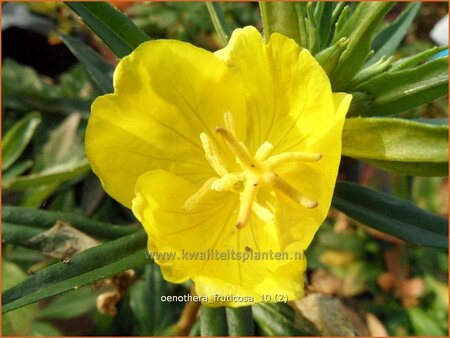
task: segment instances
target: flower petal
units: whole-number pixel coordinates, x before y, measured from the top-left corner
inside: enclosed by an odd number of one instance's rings
[[[274,252],[281,252],[272,223],[259,220],[253,215],[249,223],[241,231],[235,227],[239,200],[237,194],[215,192],[192,211],[183,211],[183,205],[186,199],[198,189],[186,180],[167,172],[158,170],[149,172],[139,177],[132,209],[149,235],[149,249],[155,260],[161,267],[164,278],[170,281],[179,283],[191,278],[196,282],[196,291],[201,296],[205,296],[216,305],[242,306],[261,301],[262,295],[270,296],[274,303],[277,294],[283,295],[290,300],[300,298],[303,294],[303,273],[306,268],[306,261],[302,255],[304,249],[298,245],[291,245],[290,251],[282,256],[274,256]],[[163,259],[165,253],[176,253],[176,259]],[[225,298],[232,295],[239,297],[248,297],[247,301]],[[295,252],[302,254],[298,259],[286,256]],[[225,297],[217,300],[213,295],[220,295]],[[258,252],[258,259],[254,259]]]
[[[277,33],[271,35],[269,42],[265,44],[259,32],[253,27],[246,27],[234,31],[229,43],[225,48],[214,53],[219,57],[224,60],[246,85],[246,92],[249,105],[249,112],[248,123],[251,128],[251,134],[249,148],[253,151],[266,140],[274,145],[273,153],[279,153],[287,151],[300,151],[311,134],[315,134],[328,125],[334,116],[333,101],[330,83],[326,74],[309,52],[297,45],[295,41]]]
[[[138,176],[152,169],[164,169],[186,178],[195,183],[201,184],[214,174],[205,157],[199,136],[201,132],[212,134],[226,111],[232,111],[239,127],[245,131],[244,99],[236,88],[239,86],[235,77],[224,64],[211,53],[183,42],[172,40],[158,40],[144,43],[119,63],[114,75],[115,92],[98,98],[93,104],[86,135],[87,154],[94,171],[102,180],[105,190],[115,199],[129,207],[134,196],[134,187]],[[218,143],[219,148],[225,145]]]
[[[276,209],[276,221],[279,227],[283,227],[282,238],[283,243],[301,242],[304,248],[308,247],[315,233],[326,217],[330,206],[338,171],[341,154],[341,141],[342,129],[351,99],[351,95],[341,93],[333,95],[335,116],[324,129],[304,150],[317,152],[323,155],[319,162],[302,162],[280,168],[279,175],[300,192],[310,199],[318,202],[318,207],[311,209],[307,209],[298,205],[283,195],[279,193]]]

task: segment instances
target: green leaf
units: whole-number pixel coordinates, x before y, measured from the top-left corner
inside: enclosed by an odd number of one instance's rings
[[[447,336],[447,333],[440,327],[439,322],[433,318],[424,310],[418,307],[414,307],[407,310],[411,322],[414,329],[414,333],[418,336]]]
[[[398,113],[432,101],[448,93],[448,58],[444,57],[429,62],[412,69],[385,72],[355,88],[356,91],[363,92],[371,96],[373,101],[367,115],[385,115]]]
[[[242,307],[234,308],[228,307],[225,309],[228,328],[228,336],[254,336],[254,326],[251,306],[246,306]]]
[[[66,181],[74,179],[87,173],[90,169],[87,159],[84,159],[75,163],[68,163],[52,167],[39,173],[16,177],[2,182],[2,188],[6,191],[20,191],[29,190],[36,187],[52,184],[56,182],[60,184]]]
[[[331,2],[316,2],[316,20],[319,33],[319,50],[323,49],[327,46],[331,30],[332,21],[333,3]]]
[[[438,47],[436,46],[426,50],[419,53],[415,55],[403,58],[399,60],[392,64],[392,67],[388,70],[392,72],[396,71],[412,68],[423,62],[427,61],[436,54],[447,49],[449,46],[442,46]]]
[[[58,84],[49,83],[49,79],[36,73],[36,71],[30,67],[22,65],[10,59],[6,59],[3,64],[2,73],[3,93],[3,103],[4,107],[28,113],[28,111],[37,110],[43,113],[46,112],[65,115],[71,114],[75,111],[80,112],[85,119],[89,114],[92,96],[92,90],[86,80],[87,76],[80,67],[74,67],[59,78]]]
[[[299,24],[294,2],[272,2],[260,1],[260,7],[263,24],[265,41],[268,41],[272,33],[277,32],[293,39],[300,45],[301,44],[299,29]]]
[[[397,18],[397,19],[375,36],[371,47],[375,52],[373,56],[368,61],[365,66],[368,66],[374,64],[384,56],[389,56],[393,55],[408,31],[421,6],[421,2],[416,2],[408,5],[404,10]]]
[[[205,305],[201,305],[200,314],[201,336],[227,336],[227,325],[225,309],[224,307],[210,307]]]
[[[88,286],[80,289],[70,291],[59,296],[49,304],[39,311],[38,317],[46,319],[67,319],[77,317],[86,313],[95,307],[96,295]]]
[[[3,180],[9,180],[15,177],[19,176],[32,167],[34,163],[32,160],[27,160],[15,164],[13,165],[4,173],[2,175]]]
[[[2,335],[9,336],[28,336],[30,333],[30,329],[37,311],[38,310],[36,305],[31,305],[11,312],[2,316]],[[3,259],[2,262],[2,288],[5,289],[12,287],[21,282],[27,278],[27,274],[21,270],[19,266],[7,260]]]
[[[342,38],[335,43],[331,46],[325,49],[318,53],[315,57],[318,62],[322,67],[329,76],[333,71],[337,64],[342,54],[348,46],[350,42],[347,38]]]
[[[31,327],[31,329],[29,335],[31,336],[35,336],[46,337],[53,336],[60,337],[64,334],[60,331],[54,326],[48,323],[44,322],[34,322]]]
[[[7,169],[18,159],[25,149],[29,142],[30,142],[37,127],[41,121],[41,117],[39,113],[31,113],[15,123],[11,129],[7,131],[2,141],[2,171]]]
[[[68,223],[79,230],[93,237],[104,239],[115,239],[136,232],[139,228],[117,225],[96,221],[78,214],[58,212],[11,206],[2,206],[2,223],[10,223],[24,225],[30,227],[44,229],[48,229],[55,225],[59,221],[63,221]]]
[[[84,67],[97,89],[103,94],[113,92],[112,79],[112,74],[115,68],[96,52],[79,40],[66,35],[60,34],[59,36],[62,40]]]
[[[130,53],[142,43],[150,38],[142,31],[125,15],[106,2],[65,2],[74,12],[80,16],[83,20],[110,49],[118,58],[122,58]]]
[[[38,272],[19,284],[3,292],[2,297],[2,313],[36,302],[72,289],[77,289],[82,286],[117,274],[126,270],[143,265],[148,262],[145,251],[147,237],[144,231],[142,230],[133,234],[86,250],[72,257],[69,263],[57,263],[46,268]]]
[[[364,63],[369,52],[371,40],[375,31],[387,12],[392,8],[393,3],[389,2],[361,2],[345,23],[342,28],[335,36],[333,42],[335,42],[344,37],[349,38],[350,42],[348,47],[342,55],[337,66],[331,76],[331,82],[334,91],[342,91],[346,89],[349,82],[360,69]]]
[[[2,240],[6,243],[25,247],[29,247],[28,241],[32,238],[41,233],[42,229],[21,225],[15,224],[2,221]]]
[[[424,122],[411,121],[395,118],[352,118],[346,120],[342,137],[342,151],[343,155],[358,159],[388,170],[408,175],[425,176],[447,176],[448,170],[448,125],[432,124]]]
[[[145,267],[145,271],[141,280],[136,282],[132,287],[130,291],[130,306],[133,312],[140,324],[140,330],[139,335],[144,336],[160,336],[164,334],[171,324],[177,320],[176,312],[174,310],[174,305],[169,302],[162,302],[160,297],[176,294],[175,285],[167,283],[162,277],[159,266],[155,264],[150,264]]]
[[[448,221],[417,207],[406,200],[402,200],[386,194],[372,190],[356,184],[345,182],[337,182],[335,189],[332,203],[334,207],[361,223],[406,241],[414,244],[439,248],[448,248]]]

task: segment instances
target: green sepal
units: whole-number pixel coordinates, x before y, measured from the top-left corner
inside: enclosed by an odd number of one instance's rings
[[[393,58],[391,57],[381,57],[378,61],[370,66],[365,68],[358,72],[348,85],[349,90],[350,89],[357,86],[386,71],[390,68]]]
[[[335,43],[331,46],[325,49],[318,53],[315,57],[316,59],[328,75],[332,73],[338,62],[342,54],[346,49],[351,41],[345,38],[342,38]]]
[[[294,2],[269,2],[261,1],[260,4],[261,13],[263,24],[265,41],[268,41],[272,33],[277,32],[293,39],[301,46],[297,14]]]

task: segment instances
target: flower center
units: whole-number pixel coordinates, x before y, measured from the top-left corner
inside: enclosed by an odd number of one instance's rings
[[[233,118],[231,113],[227,112],[224,116],[224,126],[218,126],[215,131],[223,137],[228,148],[236,158],[241,170],[237,172],[230,172],[222,159],[219,152],[210,139],[204,132],[199,135],[205,151],[206,158],[219,177],[213,177],[206,181],[202,187],[185,202],[184,209],[191,210],[212,191],[228,191],[240,194],[240,206],[236,226],[241,230],[248,222],[252,211],[261,217],[266,210],[255,201],[259,188],[268,186],[282,193],[300,205],[306,208],[315,208],[318,204],[302,194],[279,176],[276,172],[277,168],[286,163],[302,161],[313,162],[320,160],[322,155],[318,153],[306,152],[287,152],[270,156],[273,146],[267,141],[262,144],[252,157],[244,143],[238,140],[235,134],[235,127]]]

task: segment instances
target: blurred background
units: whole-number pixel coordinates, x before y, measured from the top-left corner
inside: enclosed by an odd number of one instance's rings
[[[26,148],[10,167],[2,166],[3,205],[12,205],[83,214],[102,221],[139,226],[129,210],[120,205],[105,194],[98,179],[90,170],[84,155],[84,132],[92,101],[99,95],[84,70],[58,36],[57,31],[80,38],[100,53],[114,66],[118,61],[96,36],[62,3],[39,2],[21,3],[2,3],[2,136],[25,118],[32,125],[23,136]],[[307,291],[318,295],[317,302],[334,300],[344,307],[344,314],[332,316],[331,325],[340,325],[341,320],[350,320],[360,335],[448,335],[448,253],[441,250],[407,245],[400,240],[355,223],[339,212],[331,210],[329,217],[317,234],[307,253],[308,260]],[[157,266],[151,266],[88,286],[11,312],[3,317],[3,335],[159,335],[189,333],[199,335],[198,322],[186,328],[180,320],[185,303],[160,303],[160,295],[187,294],[191,284],[174,285],[163,281]],[[153,39],[166,38],[182,40],[213,51],[221,46],[204,3],[164,3],[110,2],[128,16]],[[360,183],[407,200],[433,213],[448,217],[448,178],[409,177],[385,172],[351,159],[343,158],[339,178]],[[3,244],[2,289],[9,288],[55,260],[36,251]],[[428,37],[434,25],[449,12],[447,3],[425,2],[422,7],[399,51],[398,57],[415,54],[437,44]],[[222,4],[230,28],[251,25],[261,28],[261,20],[257,3],[234,2]],[[401,114],[405,117],[447,118],[448,103],[445,97],[414,110]],[[98,300],[108,292],[119,294],[117,302],[105,305]],[[394,20],[405,4],[397,4],[386,19]],[[263,335],[265,330],[258,326],[257,333]]]

